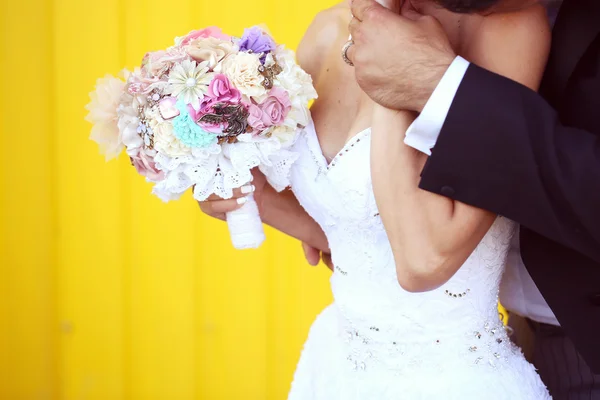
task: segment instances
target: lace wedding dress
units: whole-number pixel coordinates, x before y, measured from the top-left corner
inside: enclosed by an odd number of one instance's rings
[[[550,399],[546,389],[533,367],[511,343],[499,318],[497,308],[499,284],[508,247],[516,225],[512,221],[499,217],[473,253],[454,277],[437,290],[423,293],[410,293],[403,290],[397,281],[392,251],[376,206],[370,175],[370,129],[360,133],[347,143],[328,166],[323,155],[312,122],[301,134],[295,146],[299,156],[291,171],[292,189],[302,205],[324,230],[328,238],[335,267],[330,282],[335,301],[319,315],[311,328],[300,359],[289,396],[289,400],[485,399],[490,400]]]

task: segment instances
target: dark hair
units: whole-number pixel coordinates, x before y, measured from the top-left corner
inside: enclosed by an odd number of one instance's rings
[[[500,0],[436,0],[434,1],[444,8],[452,12],[459,13],[472,13],[481,12],[485,11],[489,9],[493,6],[500,2]]]

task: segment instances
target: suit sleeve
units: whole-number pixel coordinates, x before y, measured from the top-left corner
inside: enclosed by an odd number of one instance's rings
[[[431,155],[422,172],[420,185],[422,189],[446,196],[461,202],[492,211],[511,219],[536,232],[600,262],[600,137],[591,132],[562,125],[555,110],[537,93],[511,80],[471,64],[462,80]]]

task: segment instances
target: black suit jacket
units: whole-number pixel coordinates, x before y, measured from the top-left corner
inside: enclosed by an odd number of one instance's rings
[[[459,88],[432,154],[422,171],[421,188],[503,215],[521,224],[521,251],[525,266],[566,332],[594,372],[600,374],[600,0],[565,0],[556,21],[550,58],[540,91],[540,95],[519,84],[474,65],[470,66]]]

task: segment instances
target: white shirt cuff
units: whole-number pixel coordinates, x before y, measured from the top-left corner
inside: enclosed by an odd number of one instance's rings
[[[431,155],[431,150],[435,145],[449,111],[451,105],[470,63],[458,55],[451,64],[445,73],[426,104],[421,113],[409,127],[404,140],[405,144],[418,150],[428,155]]]

